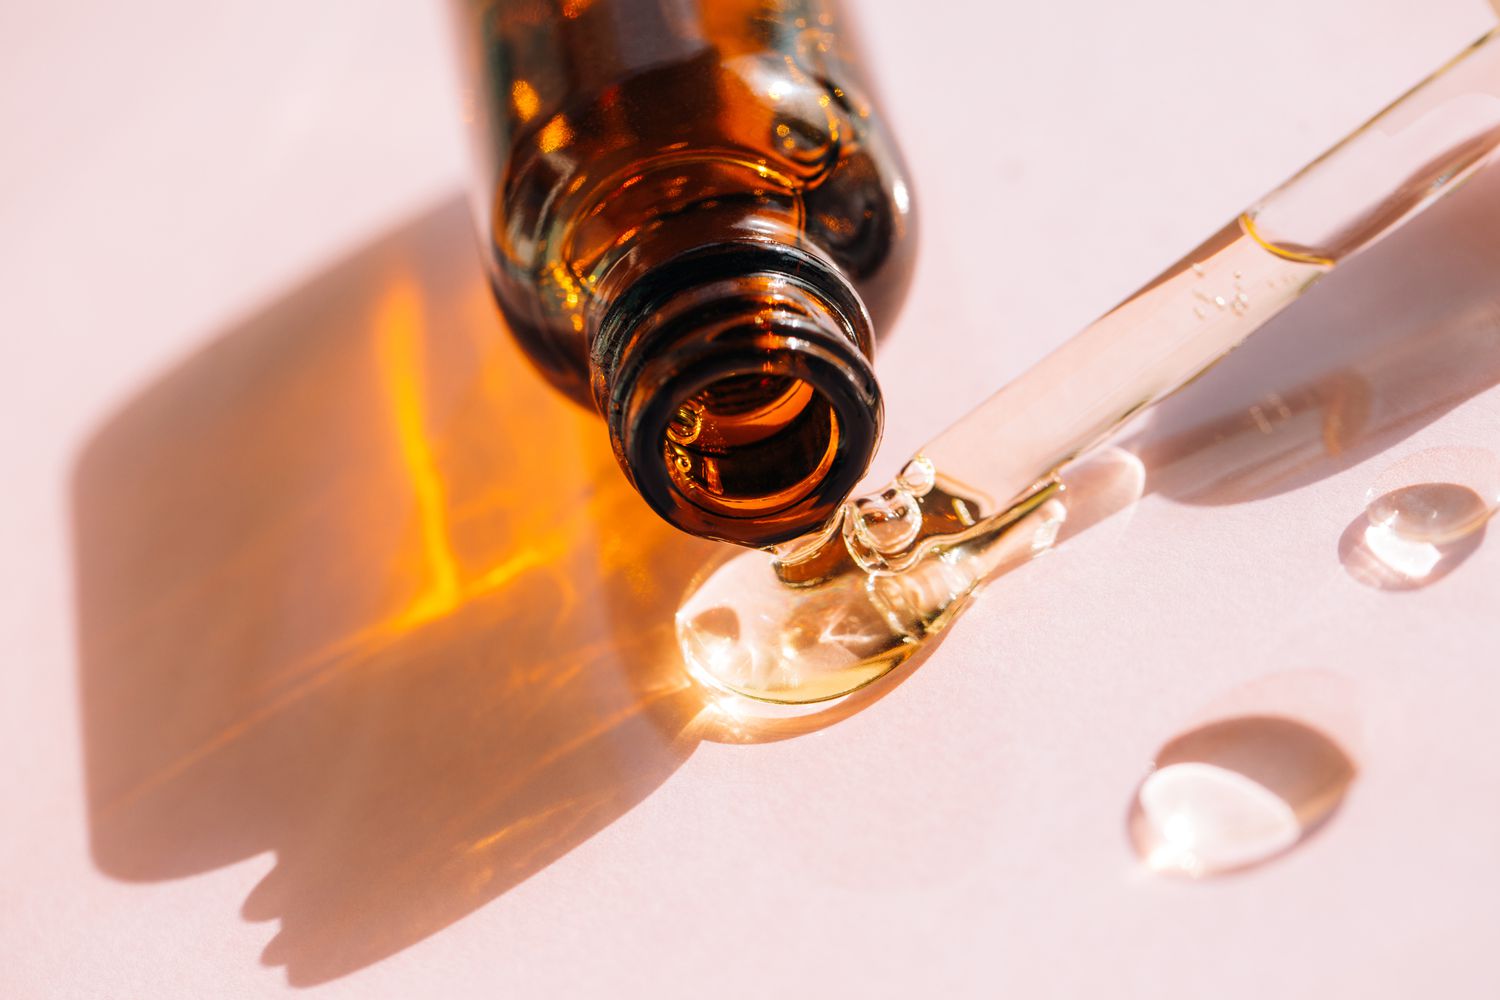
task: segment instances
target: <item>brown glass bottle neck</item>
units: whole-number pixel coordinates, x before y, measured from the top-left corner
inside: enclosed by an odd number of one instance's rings
[[[594,398],[607,421],[617,458],[644,498],[665,518],[690,533],[752,546],[773,545],[824,525],[864,473],[879,441],[882,419],[881,396],[869,360],[872,349],[870,321],[858,297],[834,267],[805,250],[778,244],[733,241],[696,249],[653,268],[620,293],[601,318],[592,341],[591,380]]]

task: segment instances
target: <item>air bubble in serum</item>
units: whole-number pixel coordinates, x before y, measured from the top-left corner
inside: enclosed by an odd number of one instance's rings
[[[1349,756],[1327,735],[1301,722],[1279,716],[1245,716],[1212,723],[1175,738],[1159,751],[1152,770],[1138,788],[1129,813],[1128,828],[1135,851],[1150,871],[1201,878],[1240,870],[1274,858],[1303,841],[1337,810],[1357,772]]]

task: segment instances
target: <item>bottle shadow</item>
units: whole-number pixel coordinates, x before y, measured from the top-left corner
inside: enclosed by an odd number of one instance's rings
[[[1178,394],[1155,407],[1150,423],[1122,445],[1140,458],[1147,472],[1146,490],[1193,505],[1228,505],[1279,495],[1334,475],[1385,451],[1500,380],[1500,174],[1500,164],[1492,164],[1379,245],[1338,268],[1230,356]]]
[[[685,677],[673,636],[673,613],[688,583],[713,549],[660,523],[620,477],[595,418],[546,389],[495,322],[462,204],[455,199],[380,240],[183,362],[108,421],[79,456],[73,482],[81,696],[91,844],[97,866],[121,880],[156,881],[204,872],[272,850],[276,864],[243,905],[247,919],[281,921],[262,958],[300,986],[354,972],[453,923],[582,844],[664,783],[702,740],[759,741],[798,735],[858,711],[913,673],[915,663],[823,716],[752,730],[716,724],[713,700]],[[1500,379],[1500,298],[1491,279],[1500,260],[1500,172],[1492,167],[1381,246],[1346,265],[1224,363],[1159,408],[1151,424],[1124,444],[1145,464],[1148,489],[1189,504],[1229,504],[1290,491],[1367,459]],[[1118,464],[1131,485],[1103,506],[1127,506],[1141,491],[1129,462]],[[1074,519],[1065,537],[1108,516],[1104,508]]]
[[[281,921],[262,958],[298,985],[316,984],[362,968],[452,923],[558,859],[638,803],[677,769],[703,735],[704,696],[683,675],[671,627],[678,598],[710,547],[664,526],[622,480],[596,419],[545,388],[495,322],[463,205],[455,199],[372,245],[271,308],[226,333],[144,391],[93,436],[76,464],[73,486],[82,710],[92,854],[104,873],[134,882],[181,878],[273,850],[276,864],[243,905],[246,919]]]

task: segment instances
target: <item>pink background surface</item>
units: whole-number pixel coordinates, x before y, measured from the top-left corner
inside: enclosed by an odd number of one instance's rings
[[[611,470],[601,427],[543,393],[495,333],[458,201],[464,170],[440,10],[424,3],[91,2],[1,11],[0,274],[4,274],[4,543],[0,793],[12,817],[0,833],[0,992],[11,997],[259,997],[306,988],[331,996],[914,994],[1049,996],[1496,996],[1500,975],[1489,955],[1500,919],[1500,757],[1493,749],[1500,547],[1492,539],[1430,588],[1388,593],[1357,582],[1340,562],[1340,542],[1383,469],[1434,446],[1500,449],[1500,362],[1487,338],[1500,308],[1500,173],[1492,169],[1401,238],[1359,261],[1124,441],[1148,466],[1145,497],[994,583],[935,653],[856,712],[788,739],[744,734],[714,719],[670,663],[670,608],[706,550],[651,524]],[[912,449],[1487,28],[1494,14],[1477,1],[1272,0],[1250,5],[993,5],[924,22],[893,1],[853,4],[914,175],[924,223],[916,288],[880,363],[891,419],[881,477]],[[1306,718],[1340,738],[1362,770],[1339,815],[1305,845],[1262,869],[1198,884],[1141,872],[1123,834],[1130,795],[1157,746],[1202,719],[1259,710]],[[1364,417],[1329,445],[1330,388],[1353,386]],[[1272,394],[1294,402],[1269,433],[1244,431]]]

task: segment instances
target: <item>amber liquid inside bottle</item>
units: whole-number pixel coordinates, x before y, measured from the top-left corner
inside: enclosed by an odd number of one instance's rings
[[[647,501],[667,520],[694,534],[750,545],[773,545],[824,524],[864,472],[879,438],[883,407],[870,363],[875,331],[888,323],[908,283],[913,233],[908,192],[894,148],[873,114],[835,9],[814,0],[455,0],[480,180],[480,217],[495,296],[507,324],[545,376],[566,393],[603,413],[621,466]]]

